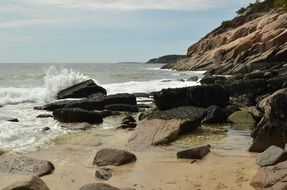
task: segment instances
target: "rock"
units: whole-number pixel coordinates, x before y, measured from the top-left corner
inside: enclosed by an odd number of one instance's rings
[[[54,117],[52,115],[48,114],[41,114],[36,117],[37,118],[47,118]]]
[[[93,80],[89,79],[91,80],[88,80],[72,86],[66,89],[62,90],[57,94],[57,98],[59,99],[72,98],[85,98],[93,94],[96,94],[101,93],[105,95],[107,94],[106,90],[102,87],[95,84]]]
[[[0,156],[6,154],[8,152],[2,149],[0,149]]]
[[[283,148],[287,142],[286,138],[287,134],[287,109],[286,111],[287,103],[287,89],[282,89],[263,99],[259,104],[259,109],[263,111],[264,115],[262,119],[258,124],[252,135],[253,139],[253,143],[249,149],[250,151],[255,152],[263,152],[272,145]]]
[[[206,109],[207,110],[206,112],[206,116],[202,121],[203,124],[216,124],[225,123],[227,119],[228,115],[226,111],[223,109],[217,106],[211,106]]]
[[[104,98],[105,105],[124,104],[131,105],[135,105],[137,104],[136,97],[134,94],[116,94],[114,95],[110,95]]]
[[[79,190],[121,190],[117,188],[109,185],[108,184],[100,183],[91,183],[93,184],[88,184],[81,187]]]
[[[108,105],[104,108],[107,110],[114,111],[129,112],[138,112],[139,110],[138,106],[137,105],[121,104],[111,104],[113,105]]]
[[[5,121],[14,122],[18,122],[20,121],[16,118],[5,116],[0,116],[0,121],[2,120]]]
[[[200,79],[196,76],[193,76],[188,79],[187,80],[187,81],[192,82],[196,82]]]
[[[109,168],[108,168],[105,167],[101,168],[97,170],[96,171],[95,176],[100,179],[105,180],[107,180],[111,178],[112,176],[112,172],[110,171],[113,171]]]
[[[241,95],[248,94],[257,95],[255,96],[262,95],[268,93],[268,82],[264,79],[252,79],[254,80],[250,80],[238,81],[228,84],[225,85],[225,88],[228,89],[229,94],[233,97],[237,97]]]
[[[98,113],[77,108],[65,108],[61,109],[58,109],[53,112],[54,119],[64,123],[73,123],[86,122],[92,124],[102,123],[103,121],[103,120],[102,116]]]
[[[94,125],[92,125],[88,123],[84,122],[85,123],[76,123],[62,124],[61,126],[62,128],[66,128],[70,130],[86,130],[94,127],[92,126]]]
[[[269,148],[262,153],[258,154],[256,162],[257,164],[258,165],[262,167],[271,166],[279,163],[280,162],[286,161],[287,157],[287,152],[281,148],[274,146],[270,146]]]
[[[133,93],[134,96],[135,94],[136,98],[149,98],[150,96],[150,94],[146,93]]]
[[[215,76],[205,75],[200,81],[201,84],[209,85],[210,84],[224,84],[227,79],[226,77],[220,76]]]
[[[238,105],[230,104],[232,105],[228,105],[224,108],[229,115],[233,114],[235,112],[240,110]]]
[[[0,172],[3,173],[23,174],[28,175],[38,176],[42,176],[50,174],[54,171],[55,168],[53,164],[49,161],[36,159],[28,157],[20,156],[21,157],[6,155],[0,157]]]
[[[136,121],[134,117],[130,115],[131,116],[127,116],[123,119],[121,123],[123,124],[127,124],[131,122],[136,122]]]
[[[181,88],[173,89],[164,89],[160,92],[154,93],[154,101],[157,107],[161,110],[165,110],[177,107],[184,106],[209,107],[208,106],[212,105],[216,105],[221,107],[225,107],[229,101],[229,97],[228,93],[222,86],[216,85],[209,85],[205,86],[197,86]],[[216,98],[213,97],[218,97]]]
[[[256,97],[252,94],[246,94],[239,96],[237,99],[237,103],[238,103],[245,106],[255,106],[256,104],[255,99]]]
[[[205,156],[210,152],[210,145],[205,145],[207,146],[203,146],[190,149],[181,151],[177,153],[177,158],[184,159],[201,159]]]
[[[93,112],[97,113],[103,117],[103,118],[108,117],[113,115],[113,112],[110,110],[96,110]]]
[[[38,177],[36,176],[23,176],[22,179],[2,189],[5,190],[49,190],[48,186],[45,183],[45,182]]]
[[[42,132],[46,132],[50,130],[50,127],[44,127],[43,129],[42,127]]]
[[[56,109],[67,108],[79,108],[87,110],[104,110],[105,106],[105,104],[103,100],[93,99],[85,99],[81,100],[65,100],[53,102],[48,104],[44,106],[38,107],[33,108],[37,110],[42,110],[55,111]]]
[[[266,167],[260,168],[256,174],[252,179],[250,183],[251,186],[257,190],[263,190],[261,189],[272,190],[283,190],[287,188],[287,181],[286,183],[287,177],[287,161],[279,163],[277,165],[273,166]]]
[[[137,159],[135,155],[129,152],[123,150],[111,149],[103,149],[99,151],[98,151],[94,159],[93,164],[94,165],[102,166],[113,165],[118,166],[126,164],[133,162],[135,162]]]
[[[153,113],[148,116],[138,124],[134,132],[130,138],[128,142],[127,147],[133,150],[140,150],[145,148],[151,145],[160,145],[169,143],[177,139],[181,135],[190,132],[199,127],[202,120],[205,116],[206,112],[204,108],[199,108],[188,106],[190,107],[182,107],[176,108],[169,110],[157,112]]]
[[[160,64],[165,63],[173,63],[182,58],[186,56],[184,55],[167,55],[157,58],[152,59],[147,62],[148,63],[162,63]]]
[[[253,116],[252,114],[247,111],[237,111],[228,117],[228,120],[234,124],[233,127],[233,129],[245,130],[248,129],[254,129],[256,126],[256,121]]]
[[[121,123],[121,126],[117,128],[126,129],[134,129],[137,125],[136,121],[132,116],[128,116],[124,118]]]

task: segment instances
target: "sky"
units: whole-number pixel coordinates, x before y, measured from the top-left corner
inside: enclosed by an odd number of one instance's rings
[[[219,25],[225,20],[231,19],[236,15],[235,11],[242,7],[247,5],[255,0],[0,0],[0,63],[101,63],[124,62],[145,62],[152,58],[170,54],[186,54],[187,48]]]

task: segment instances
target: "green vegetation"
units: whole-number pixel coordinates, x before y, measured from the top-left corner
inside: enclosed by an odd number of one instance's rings
[[[283,7],[286,11],[287,9],[287,0],[266,0],[262,1],[256,0],[256,2],[254,3],[249,4],[246,8],[242,8],[237,11],[236,13],[239,15],[240,15],[247,12],[252,14],[255,13],[265,12],[270,10],[272,9],[279,8]]]

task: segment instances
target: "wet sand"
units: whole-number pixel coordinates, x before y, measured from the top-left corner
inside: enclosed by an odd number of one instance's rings
[[[23,155],[41,159],[49,160],[54,164],[56,169],[53,174],[42,177],[51,190],[77,190],[83,185],[90,183],[105,182],[120,188],[134,188],[138,190],[214,190],[224,189],[231,190],[248,190],[254,189],[249,186],[249,180],[255,175],[257,168],[255,161],[256,154],[251,154],[246,151],[248,142],[247,137],[243,137],[219,135],[212,136],[208,135],[201,138],[199,134],[185,137],[171,145],[162,147],[153,147],[140,152],[135,153],[138,159],[136,163],[129,164],[124,166],[112,167],[113,175],[111,179],[107,181],[103,181],[95,178],[95,172],[97,167],[92,165],[93,159],[97,151],[102,148],[117,148],[124,149],[128,138],[132,132],[121,130],[99,128],[83,132],[76,132],[67,134],[57,138],[53,147],[35,152],[23,154]],[[212,147],[211,152],[202,160],[192,163],[191,160],[178,160],[176,157],[176,152],[183,149],[206,143],[211,143]],[[0,187],[4,187],[12,182],[8,180],[7,174],[0,174]],[[194,139],[200,139],[198,142]]]

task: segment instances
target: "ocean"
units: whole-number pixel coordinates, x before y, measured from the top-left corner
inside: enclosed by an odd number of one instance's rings
[[[98,84],[107,89],[108,94],[125,93],[136,93],[143,92],[148,93],[160,90],[166,88],[173,88],[198,85],[200,83],[187,81],[190,77],[195,76],[202,77],[203,72],[181,72],[170,70],[163,70],[159,68],[163,65],[161,64],[119,63],[115,64],[21,64],[0,64],[0,106],[0,117],[10,117],[17,118],[19,122],[11,122],[0,120],[0,148],[11,152],[20,153],[34,151],[51,146],[54,139],[60,135],[70,132],[68,130],[61,128],[59,123],[52,118],[35,118],[40,114],[50,113],[45,111],[34,110],[33,107],[45,104],[54,101],[57,92],[70,86],[88,79],[92,79]],[[49,133],[43,133],[42,130],[45,126],[50,128]],[[109,126],[113,128],[118,126]]]

